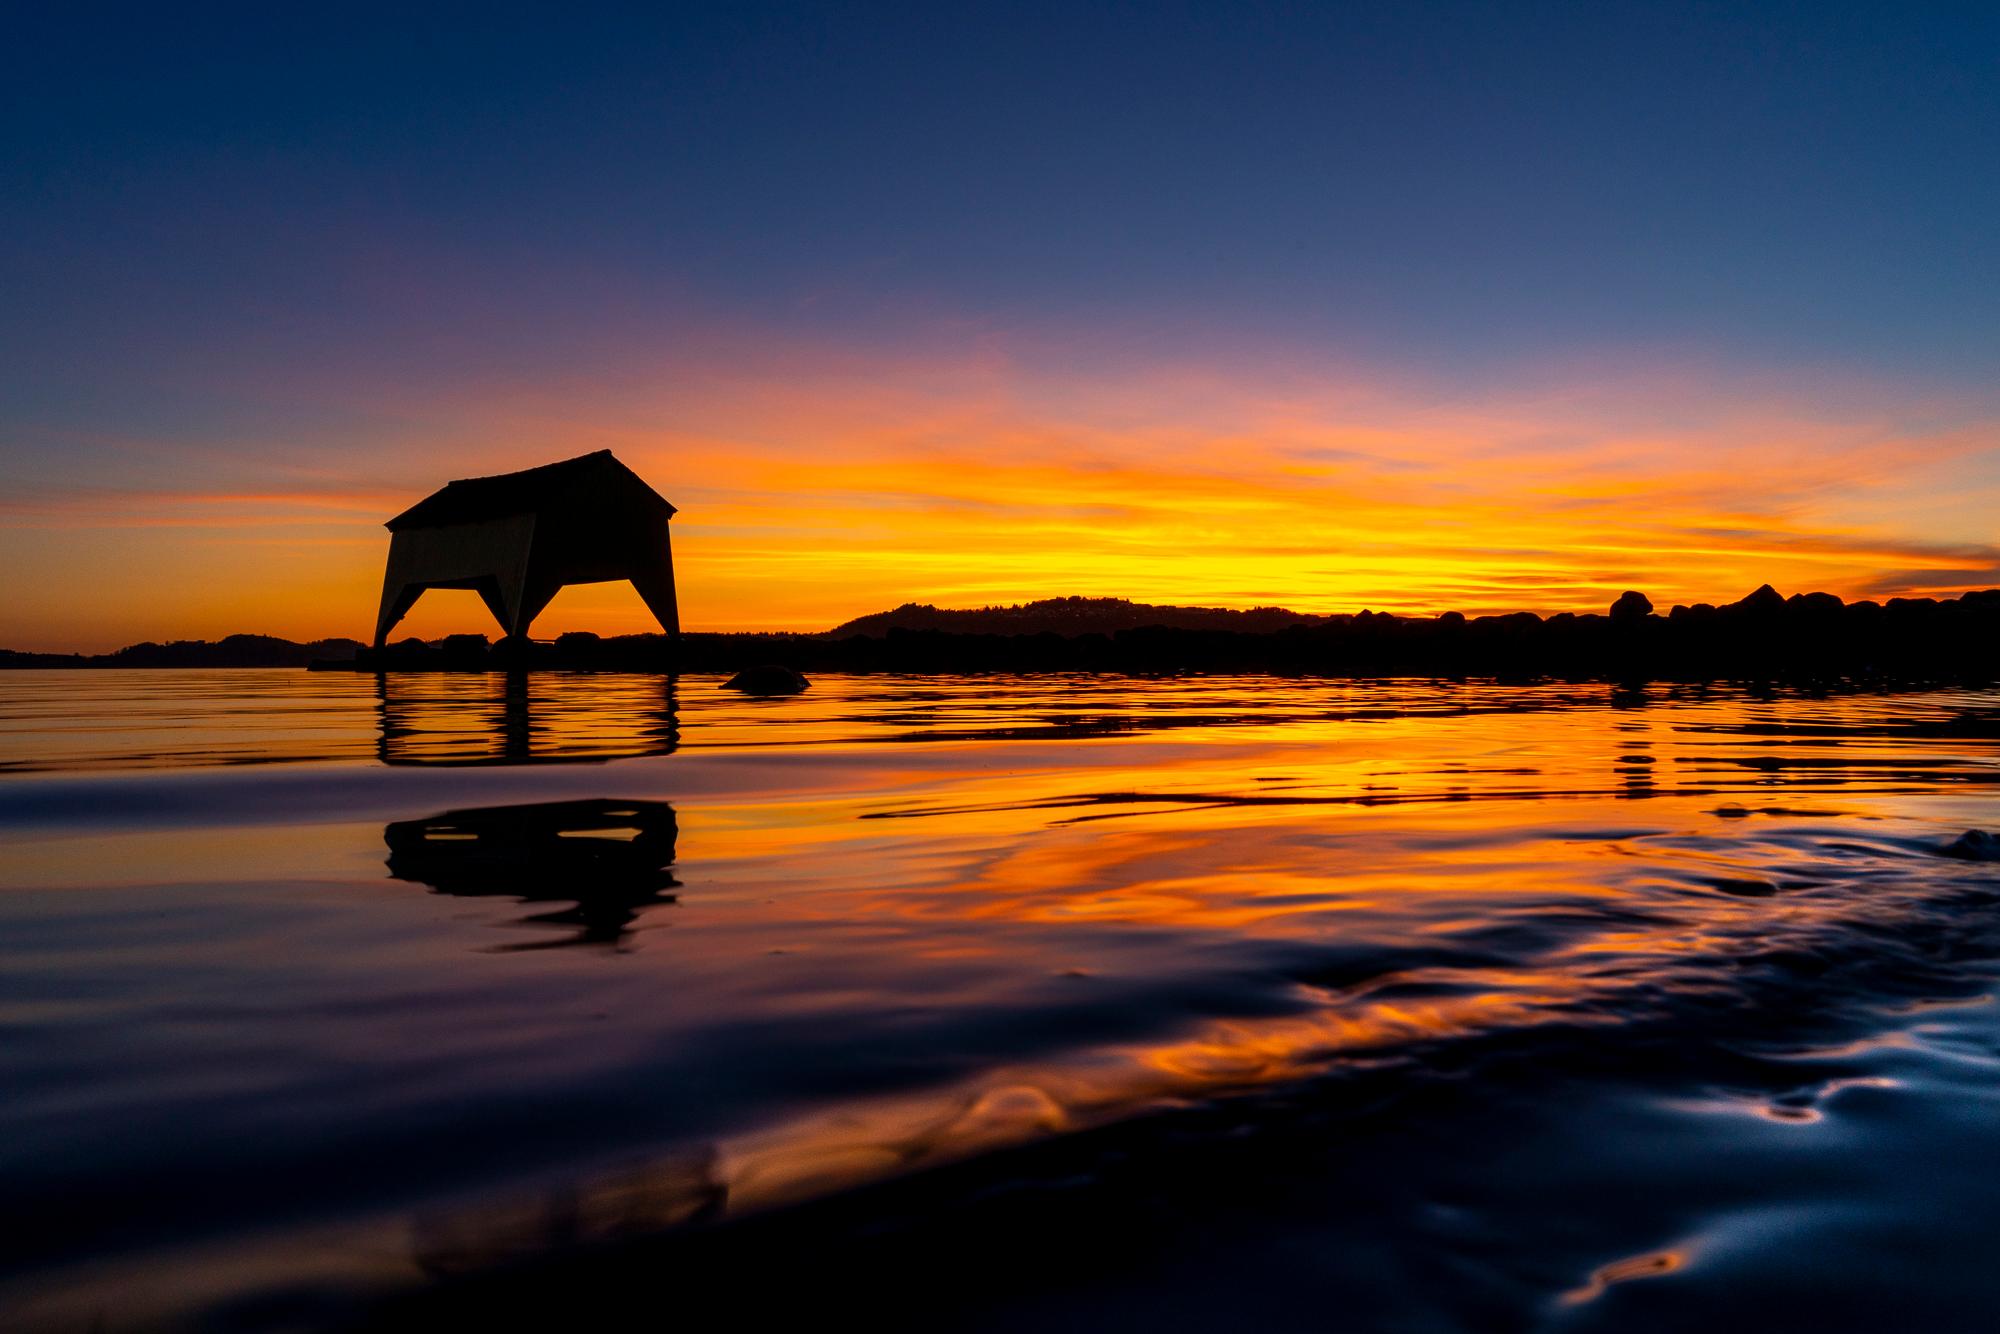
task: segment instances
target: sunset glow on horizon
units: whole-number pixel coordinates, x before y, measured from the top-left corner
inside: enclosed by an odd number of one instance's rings
[[[674,529],[685,628],[693,630],[818,629],[908,601],[962,608],[1078,594],[1187,605],[1406,613],[1601,611],[1623,588],[1641,588],[1658,603],[1734,600],[1759,584],[1861,597],[1944,595],[2000,582],[2000,549],[1980,540],[1977,515],[1997,502],[1994,419],[1971,405],[1932,400],[1855,412],[1852,389],[1812,398],[1724,381],[1606,379],[1468,401],[1385,380],[1376,385],[1298,374],[1262,385],[1249,373],[1174,366],[1096,374],[1088,384],[1036,372],[989,351],[963,363],[775,365],[767,379],[627,371],[614,380],[409,408],[397,431],[347,441],[336,460],[312,464],[302,450],[236,458],[230,446],[193,452],[191,472],[236,473],[238,486],[42,484],[8,498],[7,560],[40,576],[9,607],[10,647],[100,650],[139,640],[253,634],[366,637],[387,541],[380,522],[444,482],[610,448],[681,508]],[[645,632],[652,622],[623,584],[566,589],[536,631]],[[494,632],[470,593],[431,592],[397,633]]]

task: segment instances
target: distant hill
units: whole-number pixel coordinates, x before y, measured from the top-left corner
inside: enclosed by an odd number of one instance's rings
[[[362,645],[353,639],[333,638],[301,643],[264,635],[235,634],[218,641],[174,641],[164,644],[147,641],[99,655],[32,653],[0,649],[0,668],[126,667],[131,668],[192,667],[303,667],[316,660],[352,660]]]
[[[1009,635],[1052,634],[1070,636],[1154,627],[1264,634],[1302,625],[1318,625],[1350,619],[1300,613],[1273,606],[1241,610],[1144,604],[1121,598],[1061,597],[1005,606],[950,611],[926,604],[910,604],[853,619],[827,632],[829,637],[878,636],[892,630]]]

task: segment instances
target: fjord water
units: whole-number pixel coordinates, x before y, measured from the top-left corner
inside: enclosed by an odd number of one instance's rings
[[[0,1312],[20,1327],[558,1321],[629,1308],[760,1316],[858,1311],[880,1326],[1444,1330],[1991,1329],[2000,1310],[2000,1079],[2000,693],[1967,689],[1820,695],[1727,688],[1236,678],[824,678],[795,699],[742,700],[710,678],[101,671],[0,674]]]

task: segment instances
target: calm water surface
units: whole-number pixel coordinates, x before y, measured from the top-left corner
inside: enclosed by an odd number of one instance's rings
[[[798,699],[744,701],[710,678],[410,676],[242,672],[0,673],[0,1324],[25,1328],[588,1322],[640,1302],[659,1316],[866,1317],[877,1326],[1423,1330],[1990,1329],[2000,1326],[2000,800],[2000,693],[1804,694],[1251,678],[824,678]]]

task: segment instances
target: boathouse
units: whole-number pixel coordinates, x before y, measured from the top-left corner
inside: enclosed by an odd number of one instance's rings
[[[427,588],[471,589],[479,594],[507,637],[526,636],[534,619],[565,585],[628,580],[668,635],[679,630],[669,531],[675,508],[608,450],[518,472],[454,481],[385,523],[391,538],[374,642],[378,648]]]

